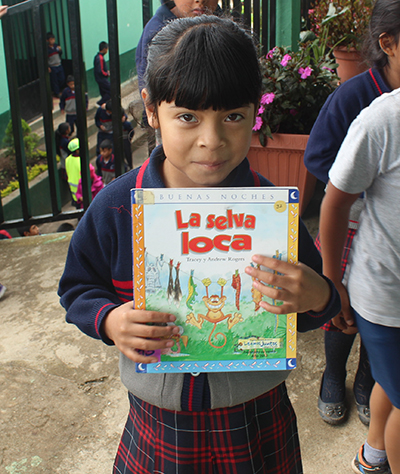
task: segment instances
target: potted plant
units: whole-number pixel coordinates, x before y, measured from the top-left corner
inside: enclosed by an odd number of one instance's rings
[[[363,40],[368,27],[372,9],[373,0],[316,0],[309,12],[310,28],[318,37],[322,29],[325,29],[327,33],[327,44],[333,49],[333,53],[338,63],[338,75],[342,82],[362,72],[367,68],[366,64],[362,62],[360,51]]]
[[[334,69],[336,65],[326,52],[326,45],[322,38],[300,44],[299,51],[294,52],[282,47],[276,47],[260,60],[263,77],[263,93],[254,128],[255,133],[248,156],[252,168],[271,180],[277,186],[297,186],[300,190],[300,213],[304,211],[314,191],[316,180],[306,169],[303,163],[303,157],[309,134],[321,108],[329,95],[335,88],[338,80]]]

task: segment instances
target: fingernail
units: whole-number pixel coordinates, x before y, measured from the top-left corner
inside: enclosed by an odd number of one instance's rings
[[[169,315],[169,321],[174,322],[176,319],[177,318],[173,315]]]
[[[172,331],[172,334],[176,334],[179,333],[179,327],[177,326],[175,326]]]
[[[168,341],[165,345],[165,347],[172,347],[174,345],[174,341]]]

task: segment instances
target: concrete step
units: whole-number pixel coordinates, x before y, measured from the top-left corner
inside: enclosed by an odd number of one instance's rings
[[[139,148],[143,145],[143,141],[147,140],[146,134],[139,132],[140,126],[138,126],[142,113],[143,106],[137,84],[137,77],[131,80],[126,82],[121,85],[121,103],[125,110],[135,130],[135,135],[132,144],[132,150]],[[91,159],[96,156],[96,148],[98,127],[97,129],[94,118],[98,107],[97,102],[100,97],[89,98],[89,104],[87,112],[87,123],[88,143],[89,155]],[[39,135],[39,148],[45,150],[43,118],[41,117],[29,123],[31,130]],[[58,128],[59,124],[65,121],[65,115],[62,114],[59,108],[59,99],[53,99],[53,127],[55,131]],[[134,143],[139,140],[137,144]]]

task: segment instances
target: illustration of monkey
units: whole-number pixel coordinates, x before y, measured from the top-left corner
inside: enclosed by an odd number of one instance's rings
[[[235,325],[243,320],[242,315],[236,311],[234,315],[230,314],[225,315],[222,311],[226,301],[226,296],[223,295],[223,289],[227,281],[221,277],[217,282],[221,287],[221,296],[213,295],[209,296],[208,288],[211,283],[211,279],[208,278],[201,280],[206,289],[206,295],[202,299],[208,310],[206,315],[199,313],[198,314],[197,320],[193,312],[187,315],[186,324],[191,324],[201,330],[204,320],[205,320],[213,324],[213,328],[208,338],[208,341],[211,346],[218,349],[222,348],[226,345],[227,339],[226,334],[219,332],[214,334],[217,324],[222,321],[227,320],[228,330],[229,330]],[[218,346],[212,343],[212,337],[217,338],[220,334],[224,339],[223,344]]]

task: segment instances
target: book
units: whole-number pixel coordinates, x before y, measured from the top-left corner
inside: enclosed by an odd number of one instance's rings
[[[133,236],[133,268],[134,308],[166,312],[175,314],[179,333],[174,338],[175,345],[167,350],[141,352],[147,355],[156,355],[158,363],[136,364],[136,371],[142,373],[192,372],[290,370],[296,367],[296,314],[285,315],[270,313],[259,305],[262,298],[276,306],[283,303],[266,298],[252,286],[252,277],[245,273],[245,267],[253,264],[251,258],[256,253],[296,264],[298,251],[299,199],[298,189],[293,187],[257,187],[253,188],[191,188],[187,189],[157,188],[131,190]]]

